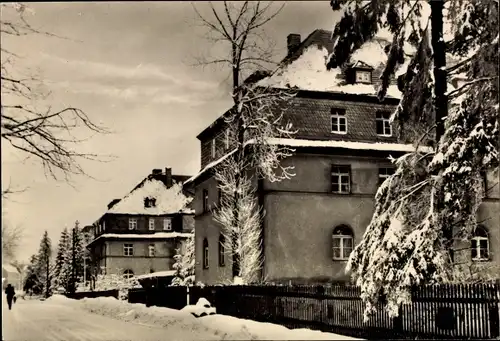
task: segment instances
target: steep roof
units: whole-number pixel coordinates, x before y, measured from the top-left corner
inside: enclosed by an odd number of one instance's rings
[[[186,207],[193,199],[184,195],[181,181],[174,183],[172,187],[168,188],[164,182],[151,176],[148,176],[128,194],[105,213],[124,214],[134,214],[157,215],[180,213],[192,213],[192,210]],[[156,199],[155,206],[146,208],[144,202],[146,198]]]

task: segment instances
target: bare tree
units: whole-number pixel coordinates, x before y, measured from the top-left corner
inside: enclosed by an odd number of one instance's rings
[[[250,2],[246,1],[236,3],[224,2],[218,10],[210,3],[210,16],[204,16],[193,6],[200,22],[207,29],[207,38],[215,43],[222,42],[227,44],[227,56],[201,60],[200,65],[225,65],[231,68],[233,106],[224,116],[226,128],[225,142],[228,152],[215,169],[215,178],[218,182],[222,198],[218,208],[214,213],[214,217],[221,225],[226,244],[226,250],[233,256],[232,263],[233,277],[240,277],[244,283],[251,283],[258,280],[263,260],[261,249],[261,222],[263,213],[257,202],[254,189],[256,177],[265,178],[271,181],[279,181],[293,177],[293,167],[282,166],[281,160],[291,155],[293,150],[270,142],[272,138],[290,137],[295,133],[290,124],[283,125],[283,114],[294,92],[290,90],[273,89],[260,85],[259,81],[271,75],[267,67],[271,64],[272,50],[265,40],[264,25],[276,17],[284,6],[274,9],[272,3]]]
[[[91,160],[102,160],[97,154],[79,152],[76,147],[88,138],[78,138],[74,133],[86,131],[91,134],[104,133],[108,131],[93,122],[84,111],[75,107],[64,107],[55,109],[50,106],[46,107],[41,103],[46,101],[49,95],[43,89],[43,80],[35,76],[30,75],[19,67],[20,56],[10,50],[2,43],[1,52],[1,138],[28,158],[33,158],[42,164],[45,174],[57,180],[63,179],[69,182],[71,175],[87,175],[79,162],[84,159]],[[0,23],[1,34],[3,38],[24,36],[32,34],[56,37],[56,35],[38,30],[31,26],[24,16],[30,10],[25,5],[9,3],[1,4],[2,16]]]
[[[4,215],[2,218],[1,234],[2,244],[2,255],[3,259],[14,261],[23,235],[23,229],[19,226],[12,227],[7,221]]]

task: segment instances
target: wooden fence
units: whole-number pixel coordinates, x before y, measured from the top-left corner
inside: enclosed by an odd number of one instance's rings
[[[364,306],[360,298],[360,289],[354,286],[344,285],[322,286],[213,286],[189,288],[190,303],[194,304],[201,297],[205,297],[216,307],[219,314],[281,324],[291,328],[311,328],[351,336],[370,339],[379,338],[416,338],[489,339],[499,337],[500,284],[490,284],[422,286],[414,289],[412,295],[412,303],[401,307],[398,318],[390,318],[382,303],[367,323],[363,321]],[[187,288],[183,287],[169,287],[153,290],[129,291],[129,302],[169,307],[178,309],[186,303]]]
[[[79,300],[85,298],[109,297],[113,297],[118,299],[119,295],[119,290],[115,289],[114,290],[98,291],[94,291],[76,292],[72,294],[66,294],[67,298],[75,299]]]

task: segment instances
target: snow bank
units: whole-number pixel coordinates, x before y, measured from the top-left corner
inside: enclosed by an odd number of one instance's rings
[[[182,192],[182,184],[175,184],[168,189],[163,182],[155,179],[146,179],[141,186],[132,191],[113,207],[106,212],[109,213],[136,214],[157,215],[177,213],[179,212],[192,213],[191,210],[185,207],[192,201],[192,198],[186,197]],[[145,207],[144,202],[144,198],[156,198],[155,207]]]
[[[152,278],[157,277],[174,276],[176,272],[176,270],[166,270],[168,271],[163,271],[145,274],[137,276],[135,277],[138,279]]]
[[[264,323],[221,315],[212,315],[200,318],[196,318],[187,312],[161,307],[147,307],[143,304],[133,304],[108,297],[90,299],[86,298],[78,301],[64,298],[65,305],[69,301],[87,311],[97,314],[112,317],[125,321],[168,328],[168,339],[195,340],[245,340],[256,339],[269,340],[273,339],[300,340],[356,340],[355,338],[305,329],[296,329],[292,330],[282,326],[268,323]],[[55,298],[56,301],[62,298]]]
[[[145,234],[122,234],[106,233],[101,235],[92,242],[94,242],[101,238],[111,238],[134,239],[158,239],[181,238],[186,238],[190,237],[190,233],[168,232],[155,232],[157,233]]]

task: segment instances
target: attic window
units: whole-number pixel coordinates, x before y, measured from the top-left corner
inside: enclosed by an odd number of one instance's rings
[[[355,79],[356,83],[360,83],[371,84],[371,71],[365,70],[355,70]]]
[[[146,197],[144,200],[144,207],[146,208],[155,207],[156,205],[156,199],[154,198]]]

